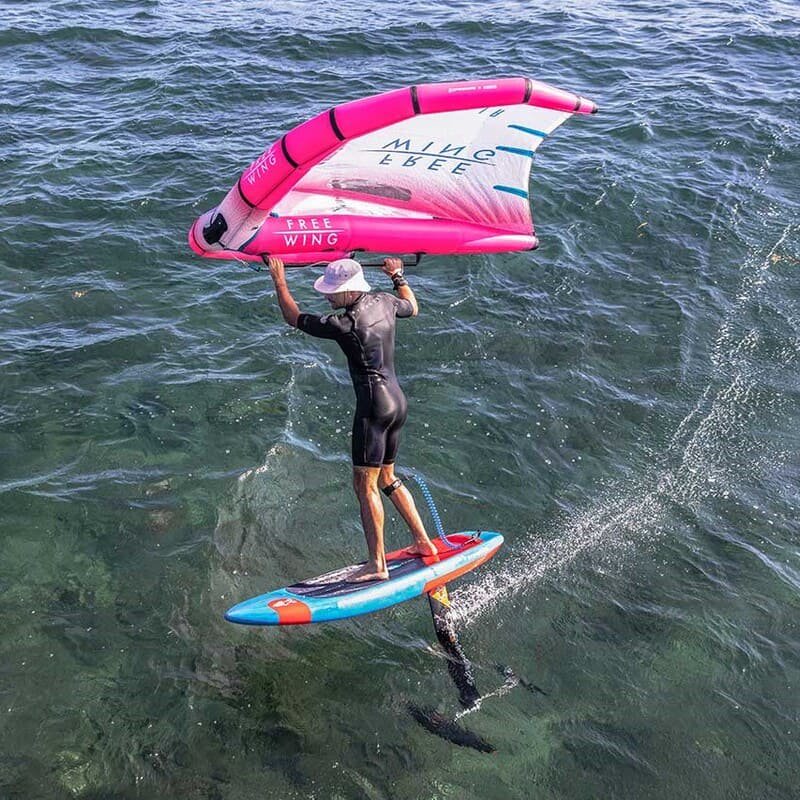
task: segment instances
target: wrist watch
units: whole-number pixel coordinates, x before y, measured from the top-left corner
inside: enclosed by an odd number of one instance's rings
[[[396,290],[403,286],[407,286],[409,282],[405,279],[403,269],[401,268],[395,272],[390,276],[393,284],[393,288]]]

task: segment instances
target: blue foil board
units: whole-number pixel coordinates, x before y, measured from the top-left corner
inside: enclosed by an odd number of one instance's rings
[[[480,565],[493,556],[503,543],[503,536],[497,532],[468,531],[448,535],[448,540],[458,546],[451,549],[442,539],[433,539],[438,551],[438,556],[422,557],[400,550],[387,554],[388,580],[349,584],[346,579],[364,564],[356,564],[241,602],[228,610],[224,617],[230,622],[247,625],[282,625],[326,622],[374,612],[432,591]]]

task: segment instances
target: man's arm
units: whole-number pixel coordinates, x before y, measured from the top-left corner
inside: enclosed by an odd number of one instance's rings
[[[395,292],[400,299],[408,301],[411,305],[413,309],[412,316],[418,316],[418,304],[414,292],[403,277],[403,264],[401,259],[395,258],[385,258],[382,270],[392,279],[395,286]]]
[[[275,287],[278,303],[285,321],[292,327],[297,327],[298,318],[300,314],[299,308],[288,288],[285,276],[285,270],[284,265],[281,259],[270,257],[268,261],[269,270]]]

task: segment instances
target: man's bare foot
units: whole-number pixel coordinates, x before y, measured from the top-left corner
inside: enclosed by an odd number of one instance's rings
[[[435,545],[430,540],[426,543],[417,542],[405,549],[410,555],[429,556],[437,555],[438,551]]]
[[[389,574],[387,569],[380,570],[374,568],[368,564],[365,565],[345,579],[347,583],[358,583],[374,581],[382,581],[389,579]]]

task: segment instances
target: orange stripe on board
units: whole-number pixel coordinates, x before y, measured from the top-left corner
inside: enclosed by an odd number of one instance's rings
[[[498,547],[492,550],[476,561],[463,566],[462,567],[442,576],[433,579],[424,585],[423,592],[429,593],[471,570],[477,567],[491,558],[499,548],[499,544]]]

